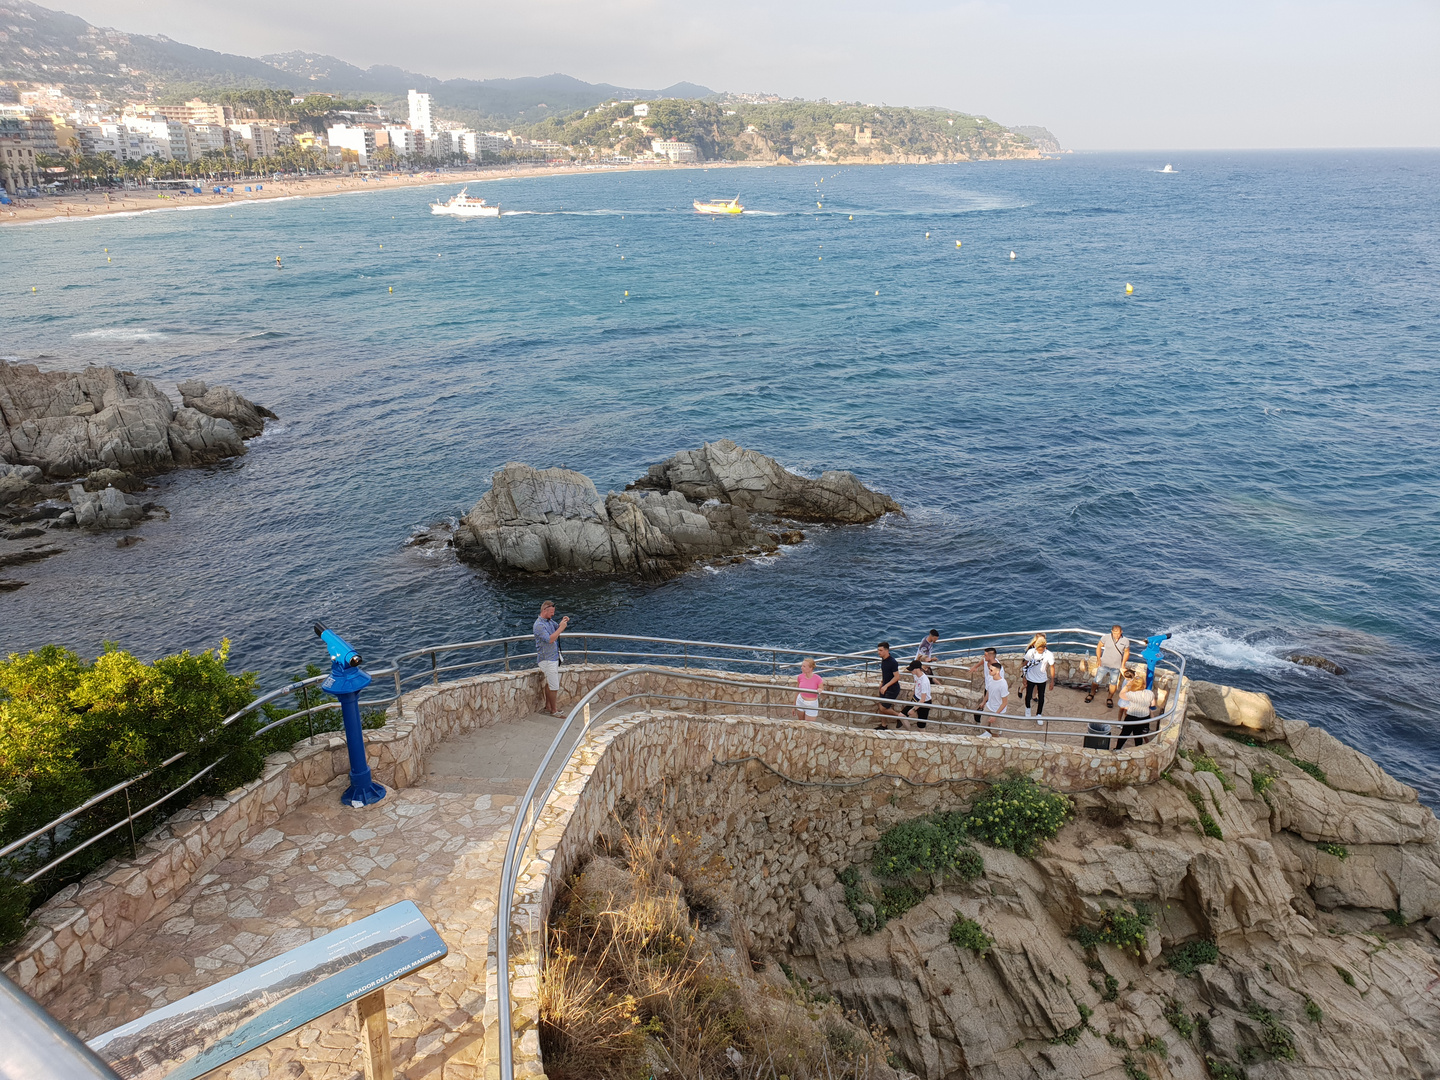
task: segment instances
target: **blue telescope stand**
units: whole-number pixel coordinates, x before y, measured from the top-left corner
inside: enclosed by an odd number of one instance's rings
[[[1169,639],[1171,635],[1167,633],[1160,635],[1155,635],[1148,638],[1146,647],[1141,654],[1147,665],[1147,674],[1146,689],[1153,689],[1156,665],[1161,658],[1161,651],[1162,643]]]
[[[359,708],[359,693],[372,682],[371,677],[360,668],[362,657],[338,635],[317,622],[314,627],[316,634],[324,641],[331,660],[331,671],[320,687],[338,698],[340,702],[350,768],[350,785],[342,796],[342,803],[357,808],[375,803],[386,797],[386,789],[373,779],[367,761]]]

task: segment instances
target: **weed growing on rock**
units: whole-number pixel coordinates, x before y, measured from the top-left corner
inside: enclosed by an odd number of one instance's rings
[[[1323,1022],[1323,1009],[1307,995],[1304,998],[1305,1005],[1304,1006],[1307,1018],[1310,1022],[1318,1025]]]
[[[1180,753],[1188,758],[1196,771],[1201,772],[1208,772],[1216,776],[1221,782],[1225,791],[1234,790],[1234,784],[1216,760],[1212,757],[1202,752],[1187,753],[1183,749]]]
[[[1027,776],[998,781],[975,802],[964,820],[968,833],[993,847],[1011,850],[1025,858],[1035,855],[1043,841],[1053,838],[1070,817],[1073,807],[1069,797],[1043,787]]]
[[[837,879],[843,887],[846,908],[856,920],[861,932],[865,934],[872,934],[883,928],[886,920],[882,910],[875,907],[861,883],[858,868],[851,866],[846,868],[837,875]]]
[[[1099,927],[1093,928],[1082,925],[1073,932],[1075,939],[1086,949],[1102,945],[1113,945],[1139,953],[1146,939],[1148,927],[1153,923],[1153,915],[1142,905],[1137,905],[1135,909],[1128,911],[1122,908],[1107,909],[1102,913]]]
[[[886,921],[903,916],[908,911],[923,901],[927,895],[926,891],[907,884],[884,884],[882,888],[882,894],[879,910]]]
[[[1396,926],[1403,927],[1407,925],[1405,917],[1398,907],[1396,909],[1388,910],[1383,912],[1390,924]]]
[[[1127,1053],[1122,1060],[1122,1065],[1128,1080],[1152,1080],[1150,1074],[1140,1066],[1132,1054]]]
[[[1252,787],[1256,795],[1268,801],[1267,791],[1273,785],[1276,778],[1275,773],[1265,772],[1257,769],[1252,772]]]
[[[1218,1060],[1208,1055],[1205,1059],[1206,1068],[1212,1080],[1249,1080],[1246,1071],[1242,1068]]]
[[[951,943],[962,949],[969,949],[978,956],[983,957],[993,945],[993,940],[978,922],[958,913],[950,928],[949,937]]]
[[[1196,810],[1198,817],[1198,825],[1203,835],[1220,840],[1224,839],[1222,830],[1211,814],[1206,810],[1203,798],[1198,792],[1189,792],[1189,798]]]
[[[1182,1038],[1190,1039],[1194,1031],[1194,1025],[1191,1019],[1177,999],[1171,998],[1166,1001],[1163,1015],[1172,1028],[1180,1034]]]
[[[1168,1059],[1168,1044],[1160,1036],[1148,1036],[1140,1043],[1139,1048],[1142,1052],[1153,1054],[1163,1059]]]
[[[1261,1026],[1261,1051],[1270,1058],[1276,1060],[1295,1061],[1297,1056],[1293,1033],[1284,1025],[1277,1020],[1271,1012],[1258,1006],[1252,1006],[1247,1014]]]
[[[1104,1037],[1108,1044],[1117,1049],[1128,1050],[1129,1048],[1128,1044],[1124,1038],[1115,1032],[1107,1032]]]
[[[1336,971],[1345,983],[1352,988],[1356,986],[1356,982],[1352,973],[1345,968],[1338,965],[1333,965]]]
[[[1328,783],[1326,773],[1318,764],[1292,757],[1289,758],[1295,765],[1321,783]]]
[[[1325,842],[1319,842],[1317,847],[1320,851],[1333,856],[1343,861],[1348,858],[1349,853],[1348,848],[1340,844]]]
[[[1166,964],[1179,975],[1186,976],[1193,975],[1197,968],[1202,965],[1217,963],[1220,955],[1218,947],[1214,942],[1202,939],[1184,943],[1178,946],[1165,955]]]

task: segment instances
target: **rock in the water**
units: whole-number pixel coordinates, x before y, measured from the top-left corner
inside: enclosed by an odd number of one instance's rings
[[[1287,656],[1288,661],[1301,665],[1316,668],[1335,675],[1343,675],[1347,672],[1342,666],[1322,656],[1302,653],[1292,653]]]
[[[127,495],[113,487],[108,487],[99,492],[88,492],[77,483],[70,488],[70,498],[77,525],[94,529],[129,528],[146,517],[144,507],[139,500]]]
[[[512,462],[495,474],[491,489],[462,520],[454,539],[458,556],[506,570],[632,573],[648,578],[672,577],[699,559],[776,550],[770,535],[753,527],[743,509],[727,505],[699,507],[678,493],[612,493],[602,499],[590,478],[570,469],[540,469]]]
[[[181,394],[183,405],[215,418],[228,420],[243,439],[249,439],[262,433],[265,419],[277,419],[276,414],[267,409],[252,402],[225,386],[210,387],[204,380],[192,379],[178,384],[177,388]]]
[[[692,450],[681,451],[662,463],[651,466],[647,474],[631,485],[632,489],[675,491],[700,502],[714,498],[752,512],[815,522],[864,523],[902,508],[889,496],[867,489],[851,472],[827,471],[816,481],[788,471],[773,458],[742,448],[727,438]]]
[[[211,463],[244,452],[241,430],[229,419],[232,414],[246,431],[258,433],[265,411],[223,387],[208,388],[177,411],[169,397],[148,380],[110,367],[88,367],[82,372],[43,372],[33,364],[0,362],[0,460],[39,468],[48,478],[61,479],[107,469],[142,474]]]

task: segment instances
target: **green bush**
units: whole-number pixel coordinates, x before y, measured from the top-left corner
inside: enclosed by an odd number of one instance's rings
[[[1271,1012],[1258,1006],[1252,1006],[1247,1014],[1260,1025],[1261,1050],[1269,1057],[1276,1060],[1294,1061],[1297,1055],[1292,1032],[1275,1018]]]
[[[1220,840],[1224,839],[1223,832],[1218,824],[1206,808],[1203,797],[1197,792],[1189,792],[1188,796],[1198,815],[1198,825],[1203,835]]]
[[[1183,976],[1192,975],[1199,966],[1217,963],[1220,955],[1218,947],[1214,942],[1202,939],[1184,943],[1165,954],[1165,960],[1170,969]]]
[[[0,943],[9,943],[19,939],[25,931],[31,906],[32,887],[12,878],[0,874]]]
[[[1276,778],[1274,773],[1261,771],[1257,769],[1252,772],[1252,787],[1256,795],[1267,799],[1266,793],[1273,784]]]
[[[1391,925],[1402,927],[1407,925],[1406,918],[1398,907],[1395,909],[1385,910],[1383,913]]]
[[[1127,1053],[1122,1060],[1122,1064],[1127,1080],[1152,1080],[1150,1074],[1140,1066],[1132,1054]]]
[[[1318,850],[1331,855],[1343,861],[1348,858],[1349,853],[1348,848],[1340,844],[1325,842],[1321,842],[1317,844]]]
[[[1356,982],[1352,973],[1347,969],[1338,965],[1332,965],[1345,983],[1352,988],[1356,986]]]
[[[1175,998],[1169,998],[1162,1013],[1170,1026],[1184,1038],[1189,1039],[1194,1031],[1194,1025],[1190,1017],[1185,1011],[1182,1005]]]
[[[969,949],[982,958],[993,945],[993,940],[978,922],[958,913],[950,928],[949,940],[959,948]]]
[[[1129,911],[1121,908],[1107,909],[1101,915],[1099,926],[1094,928],[1082,925],[1074,931],[1073,936],[1085,949],[1103,945],[1112,945],[1133,950],[1138,953],[1145,942],[1148,928],[1153,922],[1153,915],[1144,906],[1137,906],[1135,910]]]
[[[1323,1011],[1319,1005],[1307,995],[1304,996],[1304,1006],[1307,1018],[1311,1023],[1320,1024],[1323,1022]]]
[[[933,877],[953,876],[970,881],[984,873],[984,864],[980,854],[968,845],[965,815],[957,813],[939,813],[902,822],[885,831],[878,839],[872,855],[872,867],[878,876],[904,880],[920,873]]]
[[[836,876],[844,890],[845,905],[857,922],[861,933],[872,934],[883,928],[886,922],[882,906],[874,904],[872,899],[862,885],[858,868],[849,865]],[[866,904],[871,909],[866,911]]]
[[[1164,1039],[1158,1036],[1147,1036],[1139,1045],[1138,1049],[1143,1052],[1153,1054],[1163,1059],[1168,1059],[1168,1046]]]
[[[1323,783],[1328,783],[1327,776],[1321,767],[1317,764],[1290,756],[1290,759],[1296,766],[1317,780]]]
[[[1221,782],[1224,790],[1234,790],[1234,784],[1216,760],[1212,757],[1202,752],[1189,752],[1181,751],[1181,755],[1187,758],[1191,763],[1196,771],[1208,772],[1216,776]]]
[[[886,921],[900,917],[923,901],[928,892],[910,884],[882,884],[882,894],[879,909]]]
[[[998,781],[975,802],[964,820],[968,833],[993,847],[1007,849],[1027,858],[1036,854],[1042,842],[1055,836],[1072,813],[1072,804],[1068,797],[1043,787],[1027,776]]]

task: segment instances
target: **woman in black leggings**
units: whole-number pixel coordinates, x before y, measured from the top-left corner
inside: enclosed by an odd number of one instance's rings
[[[1038,707],[1035,713],[1038,726],[1043,726],[1043,713],[1047,686],[1053,689],[1055,674],[1055,655],[1047,648],[1047,640],[1043,634],[1037,634],[1023,657],[1025,684],[1024,700],[1026,717],[1030,717],[1032,696],[1038,696]]]
[[[1137,748],[1147,742],[1150,724],[1150,718],[1155,702],[1154,692],[1146,688],[1146,674],[1137,672],[1128,682],[1120,697],[1118,719],[1120,723],[1120,733],[1115,750],[1121,749],[1129,738]]]

